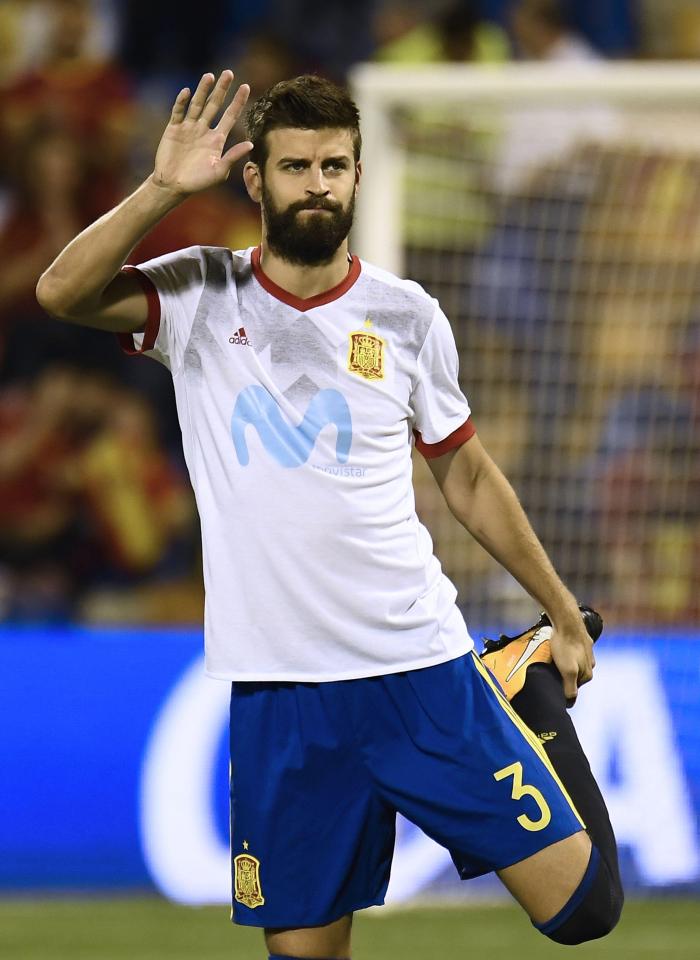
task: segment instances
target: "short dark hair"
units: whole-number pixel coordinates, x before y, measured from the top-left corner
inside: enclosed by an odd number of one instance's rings
[[[318,129],[331,128],[346,129],[351,132],[355,162],[359,161],[361,149],[361,136],[359,122],[359,112],[355,103],[343,88],[324,78],[314,75],[303,75],[276,84],[260,97],[248,110],[246,116],[246,126],[248,138],[254,145],[248,158],[263,170],[268,154],[266,136],[271,130],[283,128]]]

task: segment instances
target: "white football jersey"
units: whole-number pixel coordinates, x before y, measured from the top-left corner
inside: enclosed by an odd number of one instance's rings
[[[205,640],[207,673],[226,680],[318,682],[372,676],[429,666],[460,656],[474,646],[455,602],[456,591],[433,555],[431,538],[416,516],[412,483],[411,449],[414,439],[425,456],[437,456],[463,443],[473,434],[468,403],[458,385],[458,357],[450,326],[439,305],[418,286],[354,258],[341,285],[304,301],[277,287],[261,270],[259,248],[243,251],[194,246],[133,267],[147,292],[150,308],[145,334],[121,337],[124,349],[153,356],[172,372],[185,456],[201,519],[205,589]]]

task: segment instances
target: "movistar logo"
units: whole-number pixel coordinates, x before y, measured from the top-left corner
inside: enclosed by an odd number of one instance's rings
[[[284,468],[298,467],[307,461],[323,428],[332,423],[337,429],[336,458],[339,463],[347,462],[352,441],[352,420],[347,401],[339,391],[332,389],[321,390],[310,401],[302,421],[296,426],[291,425],[284,416],[277,402],[268,391],[259,385],[251,385],[243,390],[237,398],[231,422],[232,437],[239,463],[245,467],[249,462],[249,452],[246,437],[246,426],[251,425],[255,428],[266,451]]]

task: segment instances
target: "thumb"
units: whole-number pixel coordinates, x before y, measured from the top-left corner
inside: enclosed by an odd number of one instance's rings
[[[223,154],[221,160],[225,167],[228,174],[235,163],[240,159],[249,154],[253,147],[253,143],[249,141],[244,141],[235,145]]]

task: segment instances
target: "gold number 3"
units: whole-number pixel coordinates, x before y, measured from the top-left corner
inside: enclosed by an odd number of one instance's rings
[[[518,815],[517,820],[524,829],[530,831],[539,831],[547,827],[551,820],[551,811],[541,791],[534,786],[523,783],[523,773],[522,764],[518,761],[498,771],[493,774],[495,780],[499,781],[509,777],[513,777],[511,796],[512,800],[519,800],[523,797],[528,796],[532,797],[540,810],[541,816],[538,820],[533,820],[525,814]]]

